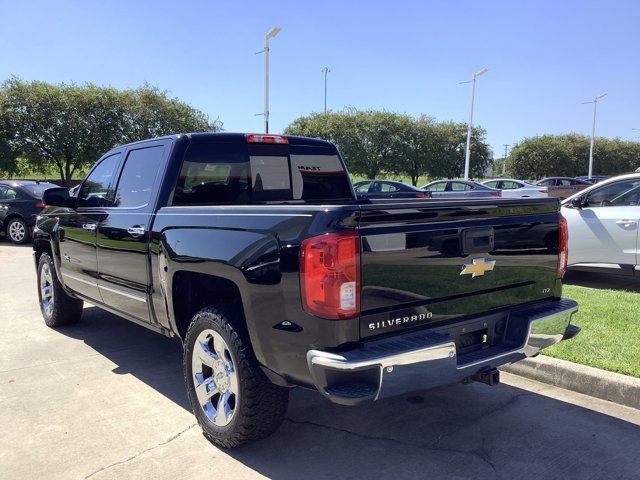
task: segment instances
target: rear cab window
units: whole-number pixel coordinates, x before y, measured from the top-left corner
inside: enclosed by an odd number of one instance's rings
[[[330,146],[275,144],[256,144],[210,142],[204,143],[192,143],[187,149],[174,194],[173,205],[210,205],[319,201],[353,200],[353,194],[347,175],[336,149]]]

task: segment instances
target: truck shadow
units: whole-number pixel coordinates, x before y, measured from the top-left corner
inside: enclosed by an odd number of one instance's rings
[[[333,405],[316,393],[300,389],[292,390],[287,418],[279,430],[271,437],[224,453],[264,476],[277,479],[408,478],[634,478],[640,470],[637,448],[640,443],[640,426],[597,412],[587,403],[577,405],[505,384],[491,388],[480,384],[445,387],[353,408]],[[59,330],[64,334],[81,340],[117,365],[113,373],[132,375],[186,410],[190,410],[185,392],[182,374],[180,342],[168,339],[94,307],[85,308],[82,322],[73,327]],[[210,452],[202,451],[196,455],[220,459],[212,446]]]

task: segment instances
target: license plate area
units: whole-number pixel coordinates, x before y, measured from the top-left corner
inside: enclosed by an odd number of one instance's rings
[[[441,333],[446,333],[451,337],[456,346],[456,349],[459,355],[488,348],[496,345],[500,345],[505,343],[507,335],[508,317],[505,313],[490,316],[436,329]]]
[[[462,354],[481,349],[487,348],[491,345],[489,343],[488,328],[483,328],[481,329],[459,335],[456,347],[458,352]]]

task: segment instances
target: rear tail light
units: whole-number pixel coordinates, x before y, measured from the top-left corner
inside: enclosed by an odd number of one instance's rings
[[[288,140],[285,136],[281,135],[276,135],[254,134],[245,135],[247,143],[259,143],[282,144],[289,144]]]
[[[327,319],[348,319],[358,316],[360,312],[360,255],[359,234],[354,231],[331,233],[309,238],[302,242],[300,256],[300,278],[303,308],[309,313]]]
[[[35,205],[36,208],[45,208],[47,205],[41,201],[39,203],[38,201]]]
[[[502,196],[499,194],[502,192],[498,191],[494,191],[496,192],[490,192],[490,195],[494,197],[498,197]]]
[[[419,198],[429,198],[427,194],[425,193],[418,193],[416,197]]]
[[[548,193],[548,188],[542,188],[537,190],[541,193]]]
[[[566,271],[568,262],[568,234],[569,236],[567,220],[559,213],[559,233],[558,256],[557,274],[558,278],[562,278],[562,277]]]

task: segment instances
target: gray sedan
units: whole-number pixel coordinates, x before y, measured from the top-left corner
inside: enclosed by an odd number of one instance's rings
[[[420,188],[430,193],[432,198],[463,198],[476,197],[501,197],[501,191],[496,189],[485,186],[475,182],[463,180],[438,180],[425,185]]]

